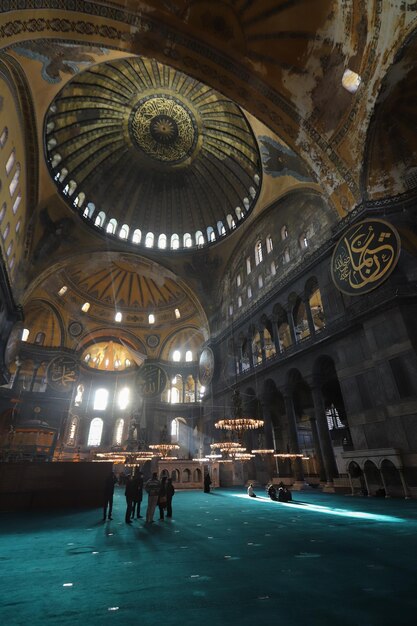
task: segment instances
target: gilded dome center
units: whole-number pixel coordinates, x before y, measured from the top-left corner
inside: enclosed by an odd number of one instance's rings
[[[142,99],[136,104],[131,113],[129,126],[131,138],[135,146],[149,157],[161,162],[173,164],[180,163],[193,155],[196,147],[198,135],[197,125],[194,114],[186,105],[170,95],[154,95]]]

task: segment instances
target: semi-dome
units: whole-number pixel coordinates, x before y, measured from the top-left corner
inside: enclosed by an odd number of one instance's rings
[[[235,229],[251,211],[259,193],[261,180],[261,163],[256,141],[244,114],[235,104],[207,86],[180,72],[149,59],[134,57],[97,65],[79,75],[67,84],[51,104],[45,122],[45,138],[48,163],[56,184],[69,204],[90,224],[133,245],[144,245],[149,248],[180,249],[213,243]]]

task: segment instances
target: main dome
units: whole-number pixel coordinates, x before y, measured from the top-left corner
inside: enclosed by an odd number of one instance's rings
[[[134,57],[94,66],[70,81],[52,102],[45,120],[45,140],[47,159],[54,180],[67,201],[85,220],[108,235],[120,238],[131,244],[164,249],[181,249],[213,243],[233,231],[251,211],[259,194],[261,179],[261,162],[257,144],[247,120],[239,108],[216,91],[184,74],[150,59]]]

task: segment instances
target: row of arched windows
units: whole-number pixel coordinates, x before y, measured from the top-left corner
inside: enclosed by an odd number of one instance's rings
[[[11,203],[11,207],[13,215],[17,215],[22,199],[22,193],[20,187],[21,165],[16,159],[16,149],[13,147],[8,155],[4,165],[6,177],[9,179],[8,186]],[[14,239],[10,239],[5,249],[9,270],[13,269],[15,263],[16,255],[12,255],[14,247]],[[8,141],[9,133],[7,126],[5,126],[0,135],[0,150],[2,151],[6,146]],[[11,224],[9,220],[1,229],[1,235],[5,245],[11,231]],[[4,201],[0,210],[0,225],[2,225],[6,216],[8,204]],[[21,218],[16,221],[15,230],[16,235],[20,232]],[[1,180],[0,182],[0,190],[1,188]]]
[[[220,220],[216,223],[194,233],[185,233],[181,235],[175,233],[169,236],[163,233],[158,235],[152,232],[143,233],[139,228],[134,229],[132,233],[129,225],[125,223],[120,226],[115,218],[108,219],[104,211],[97,211],[94,202],[86,202],[85,193],[81,191],[74,196],[73,206],[79,210],[85,219],[93,221],[94,226],[104,229],[107,234],[117,236],[121,239],[129,241],[134,244],[141,244],[149,248],[169,249],[174,250],[182,248],[198,247],[215,242],[227,234],[227,230],[231,231],[235,229],[237,224],[245,215],[249,210],[252,203],[248,196],[242,199],[243,208],[236,207],[233,216],[231,213],[226,216],[224,221]],[[54,175],[54,181],[63,184],[62,189],[63,194],[67,196],[73,196],[77,188],[76,180],[65,182],[68,175],[68,169],[62,166]],[[55,153],[50,162],[53,169],[61,165],[62,158],[59,153]],[[253,200],[256,196],[256,188],[250,185],[248,195]],[[48,149],[52,149],[56,145],[56,141],[53,137],[48,140]],[[260,182],[260,176],[256,173],[253,178],[257,187]],[[53,130],[53,125],[49,130]]]

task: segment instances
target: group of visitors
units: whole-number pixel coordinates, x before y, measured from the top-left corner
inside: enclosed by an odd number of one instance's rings
[[[292,495],[290,491],[285,484],[281,481],[278,486],[278,491],[273,483],[269,483],[266,487],[267,493],[271,500],[275,501],[284,502],[288,502],[292,501]],[[247,493],[249,497],[255,498],[257,497],[254,491],[253,483],[250,483],[247,489]]]
[[[159,480],[156,472],[153,473],[151,478],[144,484],[144,477],[142,471],[136,470],[132,475],[127,475],[124,482],[125,486],[126,509],[125,520],[126,524],[132,524],[132,520],[142,518],[141,511],[141,505],[143,498],[144,489],[148,495],[146,515],[146,523],[150,524],[154,522],[154,516],[156,508],[159,507],[159,519],[164,520],[166,511],[166,518],[172,518],[172,500],[175,493],[175,489],[171,478],[164,476]],[[104,488],[103,521],[107,519],[112,520],[112,516],[114,489],[117,479],[115,474],[112,470],[106,478]]]

